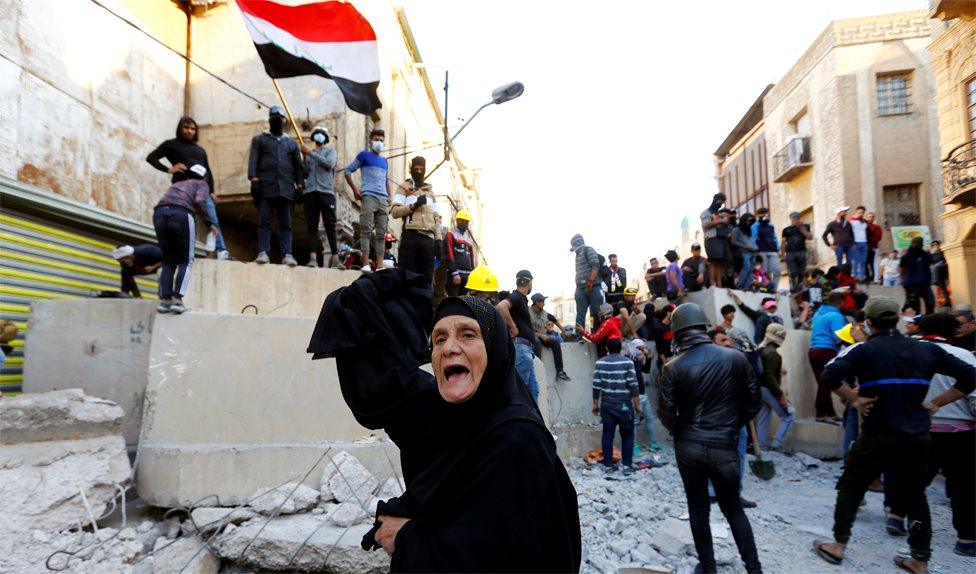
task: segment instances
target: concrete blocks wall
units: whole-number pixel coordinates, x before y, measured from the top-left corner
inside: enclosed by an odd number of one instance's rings
[[[24,391],[31,394],[80,387],[87,395],[112,400],[125,411],[123,434],[127,445],[133,446],[137,443],[142,416],[143,397],[148,378],[150,345],[156,320],[155,301],[115,299],[38,300],[32,304],[28,332],[25,342]]]

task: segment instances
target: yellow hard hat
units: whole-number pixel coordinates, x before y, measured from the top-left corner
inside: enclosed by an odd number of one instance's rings
[[[623,291],[624,296],[637,296],[639,292],[637,288],[631,287],[629,287],[624,289],[624,293]]]
[[[852,345],[855,341],[852,335],[852,323],[847,323],[845,326],[839,329],[834,332],[837,337],[842,341],[847,344]]]
[[[484,265],[478,265],[469,275],[465,288],[470,291],[485,292],[497,292],[499,288],[498,277]]]
[[[455,216],[455,220],[464,220],[469,222],[473,220],[472,219],[470,213],[465,209],[460,209]]]

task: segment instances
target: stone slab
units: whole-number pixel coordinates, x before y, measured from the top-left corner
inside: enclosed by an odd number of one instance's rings
[[[128,299],[76,299],[36,301],[32,303],[25,342],[24,393],[39,393],[80,387],[89,395],[110,400],[120,406],[126,415],[121,428],[127,445],[134,446],[138,442],[145,388],[148,380],[150,343],[156,318],[155,301]]]
[[[811,419],[801,419],[794,422],[792,430],[785,443],[788,451],[799,452],[821,459],[832,460],[841,459],[841,445],[843,438],[843,426],[817,422]]]
[[[58,440],[69,440],[120,435],[122,430],[123,410],[111,401],[85,395],[81,388],[41,393],[27,393],[0,402],[0,441],[4,444]]]

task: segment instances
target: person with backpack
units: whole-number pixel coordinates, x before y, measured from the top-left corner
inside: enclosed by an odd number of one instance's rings
[[[602,298],[597,285],[601,265],[600,257],[594,249],[586,244],[581,234],[575,234],[571,240],[571,250],[575,255],[575,279],[576,325],[583,325],[588,309],[593,320],[594,327],[600,323],[600,313],[599,308],[602,303]]]

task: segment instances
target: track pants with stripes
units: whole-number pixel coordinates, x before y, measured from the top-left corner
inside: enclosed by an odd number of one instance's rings
[[[161,299],[182,298],[186,290],[194,258],[195,226],[194,214],[182,207],[162,205],[155,208],[153,215],[153,221],[159,246],[164,254],[159,280],[159,295]]]

